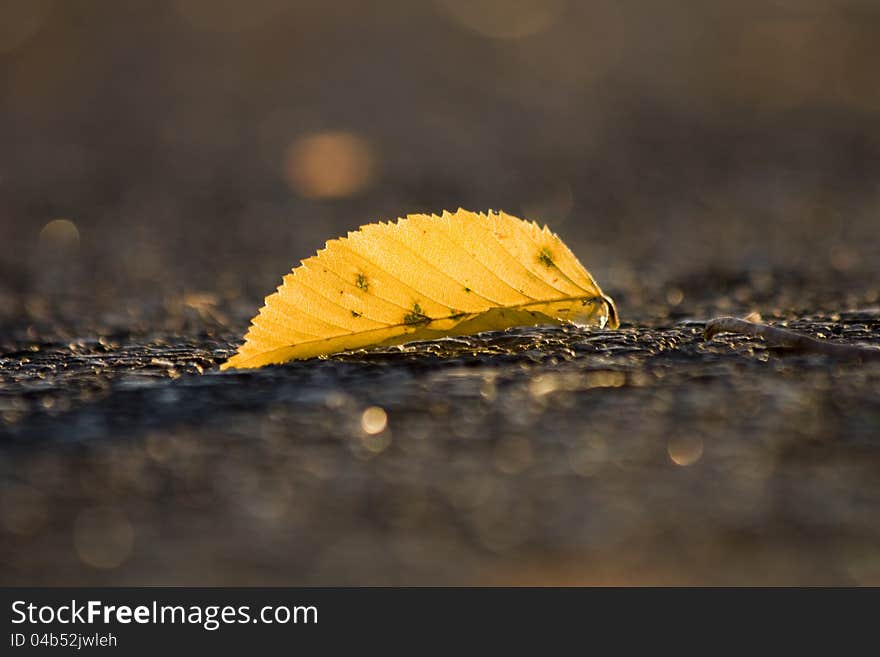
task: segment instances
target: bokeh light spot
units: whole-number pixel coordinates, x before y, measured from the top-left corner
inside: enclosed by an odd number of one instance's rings
[[[546,396],[552,393],[558,389],[559,383],[556,377],[550,374],[545,375],[540,375],[536,377],[529,382],[529,390],[532,396],[537,398]]]
[[[684,299],[684,295],[683,291],[678,288],[673,287],[666,291],[666,299],[668,303],[672,306],[676,306],[682,303]]]
[[[0,524],[11,533],[23,536],[32,535],[45,525],[48,517],[48,505],[44,495],[35,489],[25,485],[13,485],[4,487],[2,491],[4,503],[0,509]]]
[[[586,388],[623,387],[626,383],[626,373],[617,371],[597,371],[586,374],[583,378],[583,386]]]
[[[72,251],[78,248],[80,241],[80,236],[79,231],[75,223],[68,219],[60,218],[48,222],[41,230],[39,236],[39,241],[41,245],[53,248],[61,248]]]
[[[700,460],[703,454],[704,447],[702,439],[697,436],[678,436],[669,440],[667,446],[667,452],[671,460],[676,464],[680,466],[689,466],[694,464]]]
[[[294,142],[287,150],[284,163],[284,175],[289,185],[301,196],[314,199],[323,199],[347,197],[361,191],[371,183],[375,174],[375,160],[371,147],[362,137],[346,132],[321,132],[304,137]]]
[[[95,568],[110,569],[118,567],[130,556],[134,543],[134,528],[123,511],[112,505],[85,509],[78,514],[74,524],[73,539],[76,552],[82,562]]]
[[[369,435],[375,435],[384,431],[387,426],[387,414],[383,408],[376,406],[372,406],[363,411],[361,418],[361,426],[364,432]]]

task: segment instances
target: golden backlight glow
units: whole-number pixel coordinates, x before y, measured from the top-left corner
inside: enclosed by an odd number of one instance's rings
[[[617,328],[616,309],[567,246],[546,227],[502,213],[479,214],[461,210],[441,215],[412,214],[394,223],[371,223],[343,238],[329,241],[317,255],[307,259],[284,278],[281,287],[266,299],[236,355],[229,359],[221,368],[249,368],[375,346],[382,346],[538,324],[570,324]],[[366,432],[376,424],[371,421],[363,427]]]

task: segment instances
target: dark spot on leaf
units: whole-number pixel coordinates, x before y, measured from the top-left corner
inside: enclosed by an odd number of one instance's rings
[[[362,314],[357,312],[353,310],[352,309],[351,313],[353,317],[360,317],[361,315]]]
[[[468,287],[465,287],[463,288],[466,293],[470,293],[471,291],[472,290]]]
[[[369,283],[365,275],[358,273],[356,277],[355,283],[358,288],[364,291],[368,291],[369,287]]]
[[[423,312],[418,302],[414,303],[412,311],[404,316],[404,324],[411,325],[427,323],[431,321]]]
[[[552,252],[547,248],[545,247],[541,249],[538,255],[538,261],[545,266],[549,268],[553,266],[554,262],[552,256]]]
[[[449,316],[450,319],[458,319],[462,317],[466,316],[466,313],[454,308],[449,308],[450,315]]]

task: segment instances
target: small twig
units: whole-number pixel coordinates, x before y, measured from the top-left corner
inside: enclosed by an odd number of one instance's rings
[[[822,341],[791,331],[732,317],[718,317],[707,322],[704,331],[705,338],[709,340],[719,333],[735,333],[761,338],[773,345],[790,348],[809,353],[817,353],[843,359],[880,360],[880,349],[865,346],[840,344]]]

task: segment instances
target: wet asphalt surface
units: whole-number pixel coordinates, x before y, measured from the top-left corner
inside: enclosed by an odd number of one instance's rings
[[[705,342],[700,317],[766,307],[765,321],[831,340],[880,346],[880,314],[873,289],[865,290],[860,310],[787,317],[772,288],[762,301],[707,295],[690,303],[660,304],[615,332],[540,326],[370,351],[249,371],[218,372],[217,365],[234,350],[238,336],[203,313],[185,320],[203,329],[58,340],[7,340],[0,360],[0,485],[2,492],[0,559],[4,584],[548,584],[635,583],[878,584],[880,571],[880,364],[846,362],[769,347],[758,340],[728,334]],[[381,407],[387,422],[373,427],[364,411]]]

